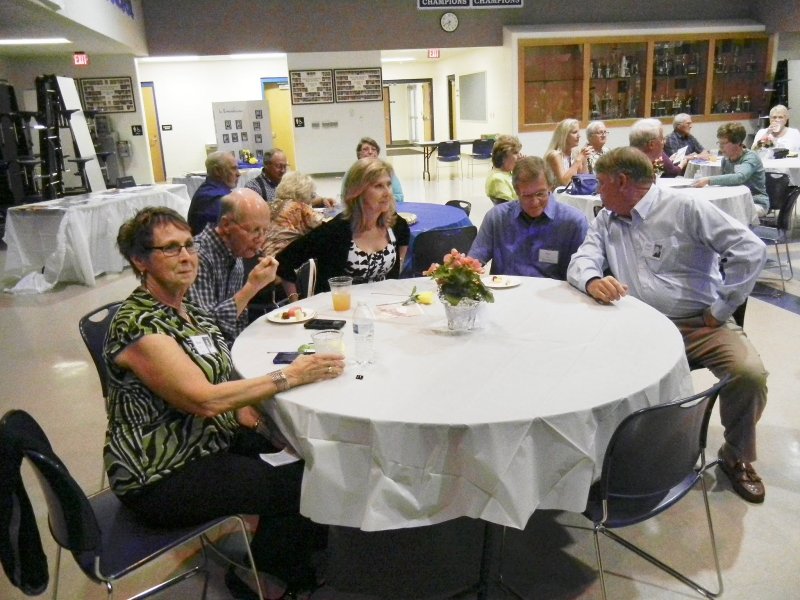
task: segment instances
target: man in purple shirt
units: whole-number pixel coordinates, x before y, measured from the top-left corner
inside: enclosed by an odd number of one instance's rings
[[[193,236],[201,233],[207,224],[215,225],[219,220],[221,208],[221,198],[231,192],[237,185],[239,176],[238,163],[232,152],[217,151],[208,155],[205,164],[207,175],[206,179],[195,192],[191,200],[187,218]]]
[[[550,190],[552,177],[540,157],[526,157],[518,161],[512,172],[512,184],[519,200],[496,205],[485,216],[468,255],[484,263],[492,261],[490,272],[496,274],[542,277],[565,280],[570,258],[584,240],[588,226],[586,218],[579,209],[557,202]]]

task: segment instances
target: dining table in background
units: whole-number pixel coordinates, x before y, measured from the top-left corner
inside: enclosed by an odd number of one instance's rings
[[[707,186],[700,188],[691,187],[693,180],[681,177],[675,178],[669,178],[659,177],[655,184],[662,188],[681,187],[680,191],[694,198],[710,202],[718,208],[744,225],[748,226],[759,223],[750,191],[745,185],[733,186]],[[602,206],[600,195],[574,195],[561,191],[557,196],[558,201],[575,207],[582,211],[590,222],[594,219],[596,207]]]
[[[412,263],[411,259],[416,236],[423,232],[440,229],[446,229],[470,226],[473,224],[465,211],[460,208],[442,204],[429,203],[405,202],[397,205],[398,214],[412,214],[415,219],[410,225],[410,232],[411,236],[405,262],[401,271],[401,276],[411,276]]]
[[[164,206],[174,209],[183,216],[187,215],[190,201],[185,184],[162,184],[110,190],[11,207],[7,210],[4,240],[8,246],[4,272],[5,277],[22,278],[9,292],[41,292],[49,290],[58,282],[78,282],[93,287],[97,274],[121,272],[128,264],[116,247],[117,234],[122,223],[146,206]]]
[[[800,157],[787,157],[780,159],[770,158],[762,159],[765,170],[789,174],[791,184],[800,186]],[[695,178],[712,176],[721,174],[721,160],[711,161],[695,159],[689,162],[684,175],[688,178]]]
[[[172,177],[170,181],[174,184],[181,184],[186,185],[189,198],[191,199],[196,191],[206,178],[206,173],[188,173],[182,177]],[[242,167],[240,162],[240,175],[237,184],[237,188],[245,187],[247,183],[258,177],[261,173],[260,167],[254,166]]]
[[[430,173],[430,160],[441,141],[413,141],[413,145],[422,149],[423,159],[423,181],[426,177],[430,181],[431,178]],[[463,152],[463,146],[472,144],[474,140],[472,138],[467,140],[457,140],[460,142]]]

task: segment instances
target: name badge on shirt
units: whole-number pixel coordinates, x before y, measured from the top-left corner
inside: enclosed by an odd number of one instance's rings
[[[558,264],[559,256],[559,251],[555,250],[540,249],[539,254],[539,262],[543,263],[552,264]]]
[[[197,353],[201,355],[215,354],[217,350],[210,336],[206,334],[202,335],[190,336],[190,341]]]
[[[661,261],[664,249],[662,243],[655,243],[649,242],[644,245],[643,249],[643,253],[645,257]]]

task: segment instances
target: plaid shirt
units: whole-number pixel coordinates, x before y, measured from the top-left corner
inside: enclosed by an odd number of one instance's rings
[[[214,225],[210,224],[194,238],[199,247],[199,264],[198,275],[188,294],[189,299],[202,308],[212,316],[230,345],[247,325],[247,310],[238,315],[233,295],[243,287],[244,275],[242,259],[233,255],[216,232]]]

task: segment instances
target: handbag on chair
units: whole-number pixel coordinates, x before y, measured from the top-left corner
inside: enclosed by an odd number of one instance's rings
[[[564,191],[572,195],[593,195],[597,194],[598,182],[596,174],[582,173],[574,175]]]

